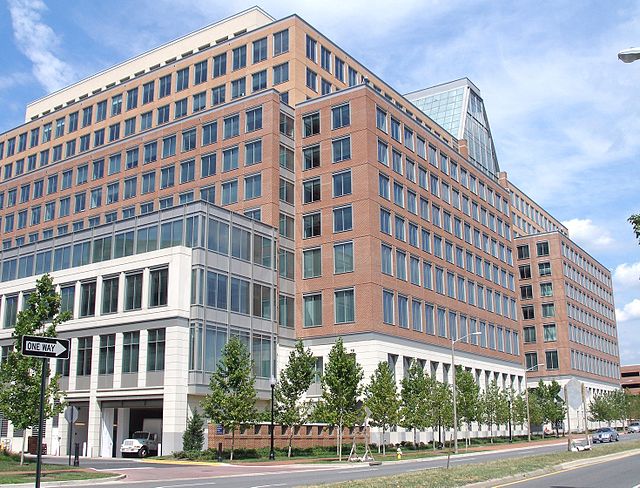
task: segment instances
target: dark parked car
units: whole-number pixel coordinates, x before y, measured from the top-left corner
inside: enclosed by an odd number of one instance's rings
[[[594,443],[600,443],[617,441],[619,440],[619,436],[618,432],[614,429],[609,427],[600,428],[595,431],[592,438]]]

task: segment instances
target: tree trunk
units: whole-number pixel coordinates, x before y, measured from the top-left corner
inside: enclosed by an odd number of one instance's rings
[[[382,430],[382,438],[383,452],[383,456],[387,455],[386,454],[386,446],[385,433],[385,429],[383,425]]]
[[[288,458],[291,458],[292,448],[292,439],[294,434],[293,430],[293,426],[290,426],[290,431],[288,447]]]
[[[22,466],[24,463],[24,453],[25,449],[26,433],[26,429],[24,429],[23,432],[22,442],[21,455],[20,465]]]
[[[417,428],[414,427],[414,450],[416,450],[418,449],[417,432]]]
[[[338,440],[338,449],[339,461],[343,460],[342,459],[342,442],[343,426],[342,422],[339,423]]]
[[[230,461],[233,461],[234,450],[235,432],[235,426],[232,430],[232,439],[230,455]]]

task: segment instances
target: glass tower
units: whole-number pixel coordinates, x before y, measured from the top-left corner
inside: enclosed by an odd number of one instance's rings
[[[480,91],[468,78],[461,79],[406,94],[405,97],[457,139],[465,139],[468,143],[469,159],[484,172],[495,178],[500,171],[492,138],[488,119]]]

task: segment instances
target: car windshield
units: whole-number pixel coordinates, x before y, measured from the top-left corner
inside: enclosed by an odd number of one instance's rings
[[[610,431],[610,429],[605,428],[601,428],[596,431],[596,432],[601,433],[605,433]]]
[[[149,434],[148,432],[138,431],[133,433],[133,439],[140,440],[147,440],[149,436]]]

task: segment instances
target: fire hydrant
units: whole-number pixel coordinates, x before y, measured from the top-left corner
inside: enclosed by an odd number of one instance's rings
[[[401,460],[402,458],[402,451],[400,447],[398,447],[397,450],[397,460]]]

